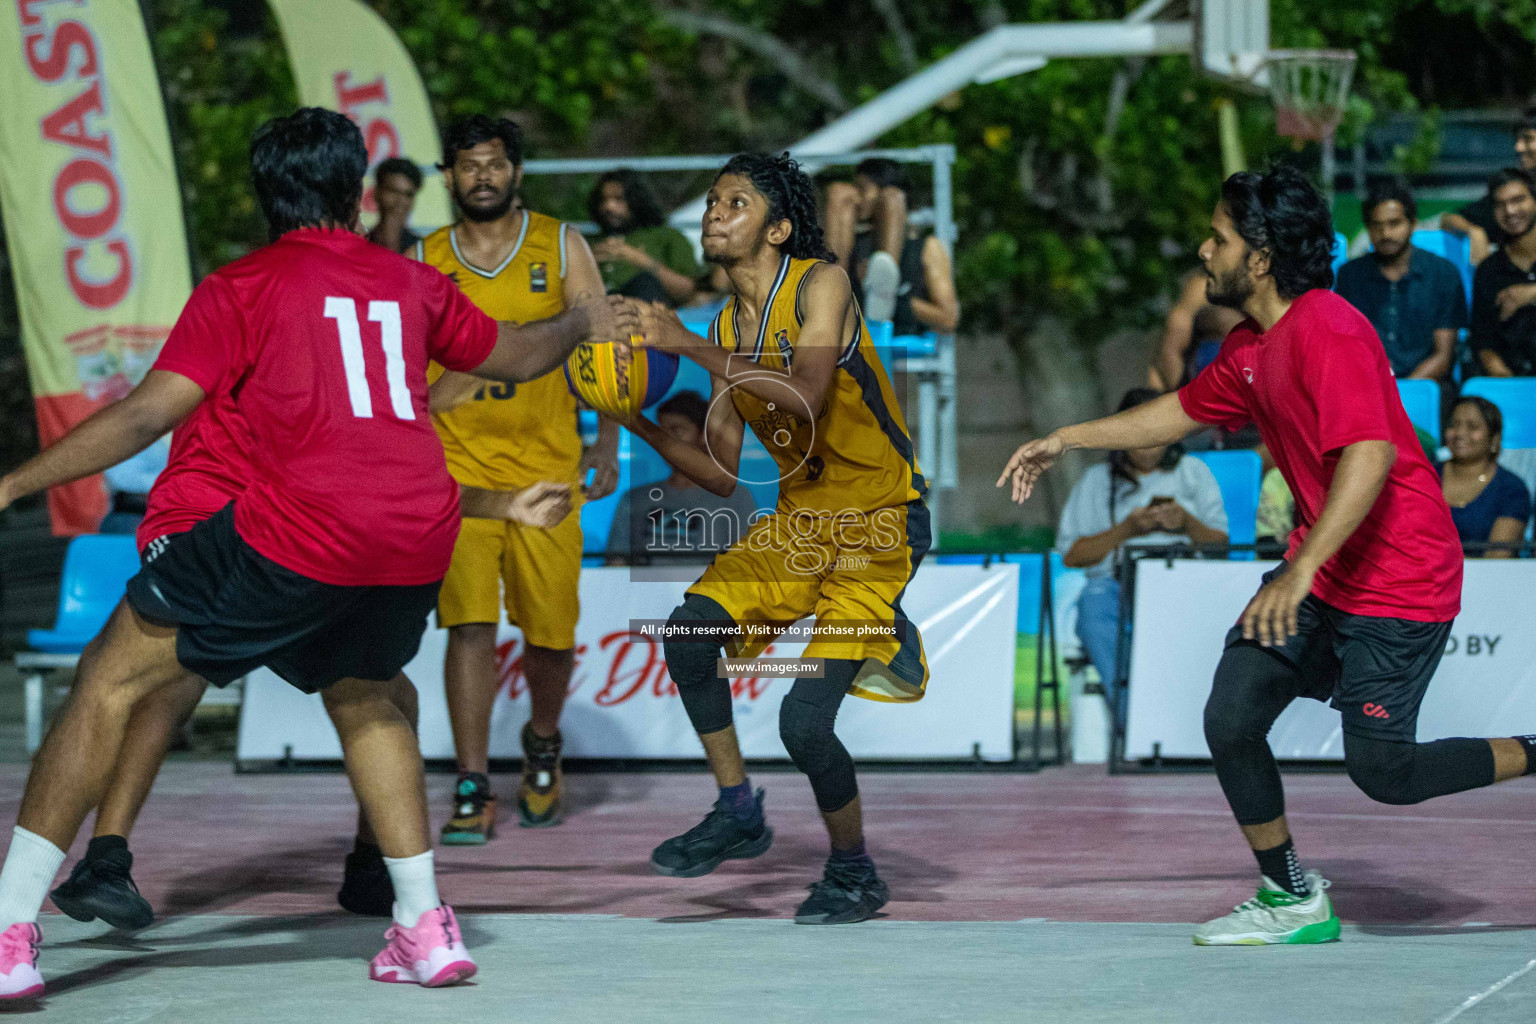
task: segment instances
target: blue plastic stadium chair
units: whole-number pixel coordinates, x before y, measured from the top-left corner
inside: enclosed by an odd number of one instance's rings
[[[1189,453],[1206,463],[1218,482],[1228,520],[1229,542],[1233,544],[1254,544],[1256,535],[1256,518],[1262,482],[1262,460],[1256,452],[1249,450],[1221,450]],[[1234,552],[1234,558],[1252,559],[1252,552]]]
[[[628,430],[622,430],[619,439],[619,481],[613,493],[601,499],[583,503],[580,510],[580,522],[583,534],[583,552],[587,555],[600,555],[606,552],[608,538],[619,501],[623,494],[635,485],[632,469],[633,451],[634,446],[644,446]]]
[[[1461,389],[1461,395],[1483,397],[1498,406],[1503,416],[1502,444],[1505,449],[1536,448],[1536,378],[1503,378],[1473,377],[1464,382]]]
[[[1334,235],[1335,239],[1332,264],[1333,274],[1337,276],[1338,271],[1348,259],[1349,242],[1347,237],[1341,232],[1336,231]]]
[[[1410,244],[1445,258],[1454,264],[1461,275],[1468,303],[1470,304],[1474,269],[1470,257],[1470,240],[1465,236],[1442,230],[1419,230],[1412,233]]]
[[[1427,432],[1438,441],[1440,437],[1440,408],[1441,396],[1438,384],[1431,380],[1408,379],[1399,378],[1396,383],[1405,409],[1413,426]]]
[[[54,628],[50,630],[28,630],[27,644],[36,651],[59,654],[78,654],[100,631],[124,593],[127,581],[138,572],[141,563],[134,537],[129,535],[83,535],[73,539],[67,549]]]
[[[933,355],[937,348],[937,335],[931,331],[922,334],[894,336],[891,340],[891,348],[896,355],[903,357],[924,357]]]

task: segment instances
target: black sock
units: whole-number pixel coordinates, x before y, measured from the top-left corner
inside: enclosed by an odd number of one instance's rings
[[[1522,745],[1526,755],[1527,766],[1524,774],[1529,775],[1536,774],[1536,734],[1530,734],[1512,737]]]
[[[1284,843],[1271,849],[1254,851],[1262,873],[1273,882],[1292,895],[1304,897],[1309,895],[1304,876],[1295,852],[1293,842],[1289,837]]]
[[[382,858],[382,852],[380,847],[375,843],[370,843],[366,842],[360,838],[355,838],[353,854],[373,858]]]
[[[107,854],[117,850],[128,851],[128,843],[126,837],[115,835],[105,835],[92,838],[89,842],[84,858],[87,862],[100,859]]]
[[[838,863],[863,867],[873,868],[873,862],[866,850],[865,842],[861,839],[857,846],[846,849],[839,849],[834,845],[831,850],[831,860]]]
[[[750,827],[762,821],[761,809],[751,789],[750,778],[744,778],[743,782],[735,786],[718,788],[720,799],[729,814],[739,822]]]

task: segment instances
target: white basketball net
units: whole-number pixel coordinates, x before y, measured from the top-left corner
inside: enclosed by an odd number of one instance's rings
[[[1294,139],[1318,141],[1332,136],[1344,116],[1356,62],[1356,53],[1346,50],[1271,51],[1265,65],[1268,73],[1269,91],[1275,105],[1277,133]]]

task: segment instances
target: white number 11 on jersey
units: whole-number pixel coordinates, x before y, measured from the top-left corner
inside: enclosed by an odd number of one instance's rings
[[[367,379],[364,352],[356,304],[352,298],[332,297],[325,298],[324,316],[337,322],[343,363],[352,411],[356,418],[373,418],[373,407]],[[415,420],[415,413],[405,376],[401,319],[399,304],[393,301],[369,301],[368,320],[380,324],[381,344],[385,358],[385,372],[393,413],[400,420]]]

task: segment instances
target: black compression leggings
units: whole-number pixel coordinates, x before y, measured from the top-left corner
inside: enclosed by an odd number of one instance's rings
[[[820,809],[829,813],[843,808],[858,795],[853,760],[834,732],[836,713],[862,662],[839,659],[825,659],[825,678],[798,678],[781,704],[779,720],[781,738],[793,762],[808,777]],[[722,645],[713,639],[688,640],[669,637],[663,646],[667,664],[693,728],[702,736],[723,730],[733,724],[730,685],[716,673]],[[674,628],[696,630],[707,624],[731,624],[730,616],[718,603],[698,595],[688,595],[668,621]]]
[[[1299,693],[1298,670],[1282,657],[1255,645],[1239,644],[1228,648],[1222,656],[1205,710],[1205,733],[1218,778],[1240,826],[1268,823],[1284,814],[1284,798],[1279,772],[1266,738],[1272,724]],[[1493,751],[1487,740],[1459,738],[1422,743],[1394,742],[1344,733],[1346,767],[1353,782],[1372,799],[1389,804],[1412,804],[1434,797],[1486,786],[1495,781]]]

